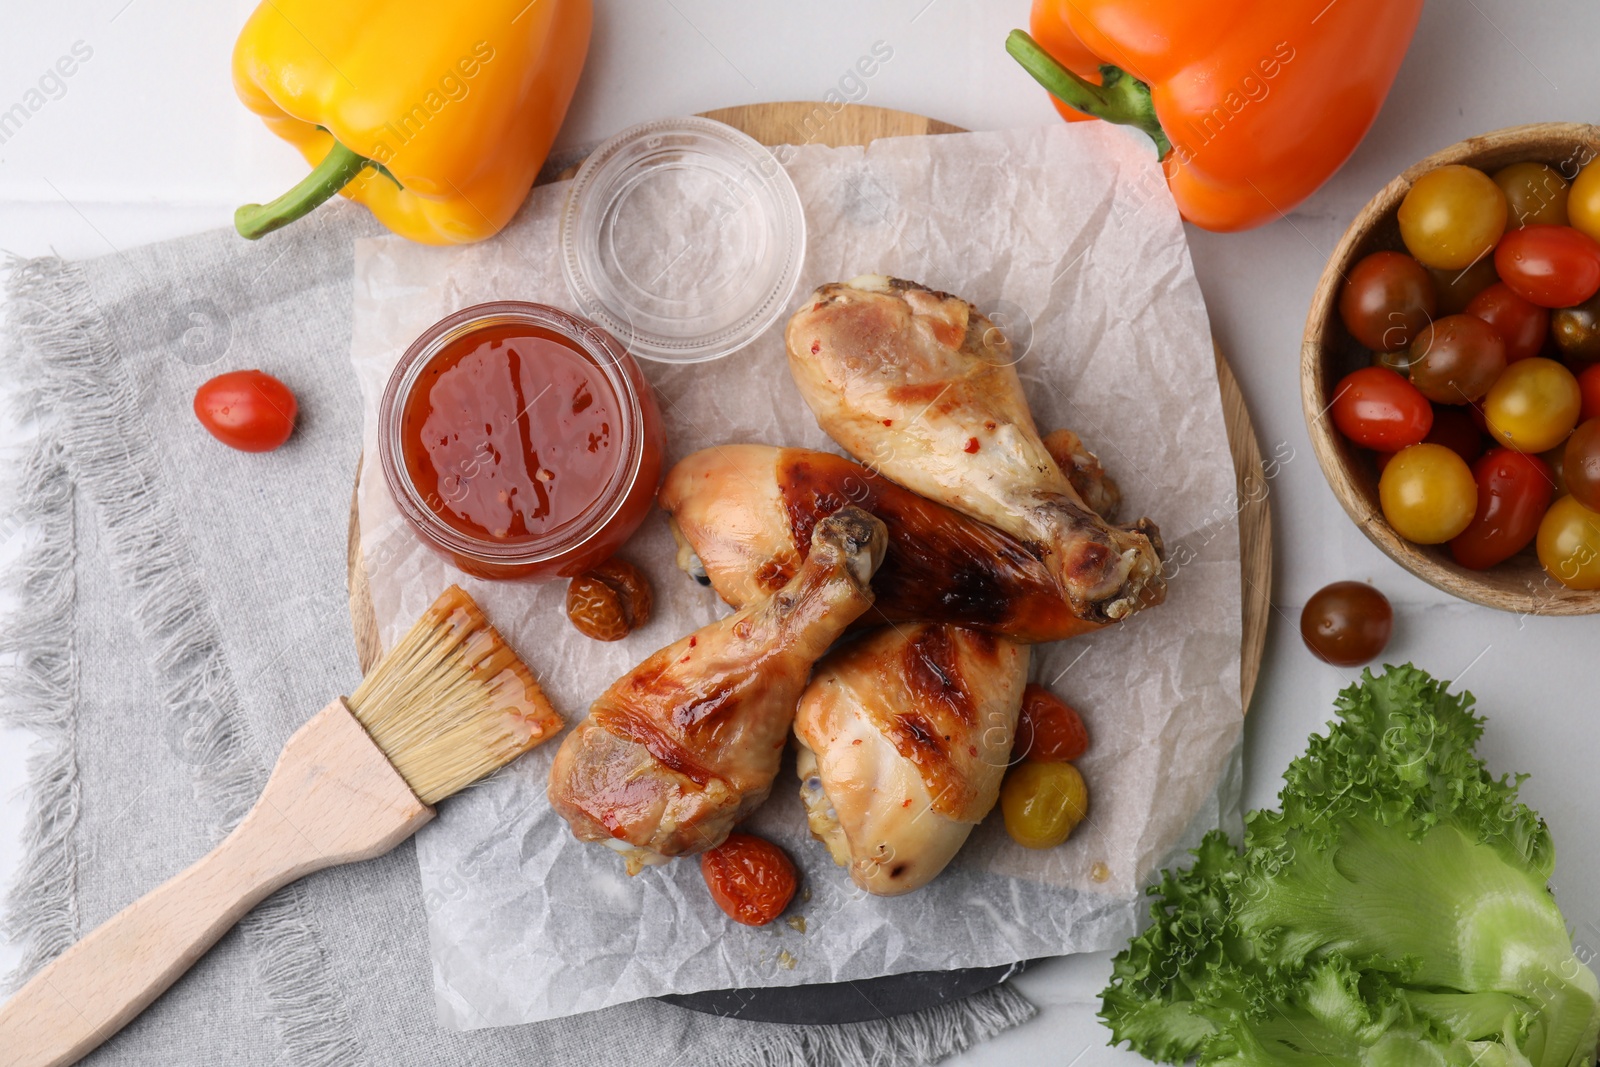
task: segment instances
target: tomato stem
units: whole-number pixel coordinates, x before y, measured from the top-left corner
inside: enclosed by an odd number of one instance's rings
[[[310,174],[286,193],[266,204],[248,204],[237,209],[234,218],[236,230],[247,239],[255,240],[304,216],[348,185],[365,168],[376,164],[336,141],[331,150]]]
[[[1145,132],[1154,142],[1160,159],[1165,159],[1173,148],[1156,114],[1148,85],[1120,68],[1109,64],[1101,66],[1102,84],[1097,86],[1076,74],[1051,56],[1024,30],[1011,31],[1006,43],[1007,52],[1037,81],[1052,94],[1070,107],[1092,117],[1117,124],[1131,126]]]

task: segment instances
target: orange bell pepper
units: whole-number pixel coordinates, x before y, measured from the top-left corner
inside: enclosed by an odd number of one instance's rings
[[[501,230],[525,200],[561,124],[583,66],[592,24],[591,0],[478,0],[454,5],[433,0],[264,0],[242,29],[233,57],[234,84],[239,97],[272,131],[298,148],[314,171],[293,189],[267,205],[247,205],[235,213],[236,229],[253,239],[295,220],[337,193],[363,204],[391,231],[424,244],[453,244],[481,240]]]
[[[1316,191],[1350,156],[1373,122],[1391,86],[1420,16],[1422,0],[1049,0],[1035,0],[1031,18],[1032,35],[1016,29],[1007,40],[1007,50],[1069,110],[1142,129],[1155,141],[1169,186],[1183,217],[1203,228],[1220,232],[1248,229],[1283,216]],[[1087,76],[1098,63],[1099,84]]]

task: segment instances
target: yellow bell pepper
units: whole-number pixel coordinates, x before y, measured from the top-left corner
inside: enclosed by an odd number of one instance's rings
[[[512,218],[537,176],[571,100],[587,51],[592,22],[591,0],[477,0],[456,4],[430,0],[263,0],[242,30],[233,55],[233,78],[239,98],[279,136],[293,144],[315,168],[302,183],[269,204],[240,207],[234,219],[240,234],[253,239],[293,221],[338,192],[368,207],[390,231],[429,245],[467,243],[494,235]]]

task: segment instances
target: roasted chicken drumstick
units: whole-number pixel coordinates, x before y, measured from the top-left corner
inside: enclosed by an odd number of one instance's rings
[[[749,606],[658,651],[604,692],[558,750],[550,775],[548,798],[580,839],[603,842],[622,854],[630,871],[715,846],[769,794],[799,698],[816,660],[873,601],[869,583],[885,551],[884,524],[860,509],[849,506],[816,523],[806,561],[770,599]]]
[[[792,375],[823,429],[846,450],[905,487],[998,528],[1035,547],[1082,618],[1104,621],[1120,619],[1162,598],[1164,588],[1153,525],[1142,519],[1132,530],[1109,525],[1086,504],[1053,459],[1037,431],[1013,365],[1010,341],[968,302],[903,280],[869,276],[822,286],[788,322],[786,340]]]
[[[813,526],[822,518],[851,503],[861,506],[885,522],[889,536],[886,558],[873,580],[875,604],[858,622],[865,624],[907,620],[956,623],[1030,642],[1057,640],[1092,631],[1104,623],[1079,619],[1045,566],[1016,539],[917,495],[855,463],[829,453],[749,444],[714,447],[689,455],[667,473],[658,500],[671,519],[682,569],[708,582],[734,608],[763,600],[789,581],[809,553]]]
[[[810,827],[859,887],[877,895],[894,895],[920,888],[943,870],[975,827],[993,808],[1008,761],[1029,665],[1028,647],[953,625],[886,627],[825,657],[801,700],[794,729],[801,746],[797,767]]]

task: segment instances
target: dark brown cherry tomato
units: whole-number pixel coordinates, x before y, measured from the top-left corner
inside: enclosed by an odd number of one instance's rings
[[[1563,470],[1567,492],[1576,500],[1591,511],[1600,511],[1600,418],[1591,418],[1578,426],[1567,440],[1563,453]]]
[[[1581,400],[1580,419],[1585,420],[1600,417],[1600,363],[1584,369],[1578,376]]]
[[[1457,562],[1468,568],[1482,570],[1508,559],[1533,541],[1553,494],[1553,480],[1549,468],[1539,457],[1504,448],[1495,448],[1483,456],[1473,467],[1473,476],[1478,488],[1477,505],[1473,519],[1464,531],[1449,542],[1451,553]]]
[[[1462,313],[1473,298],[1498,280],[1493,255],[1486,255],[1463,270],[1429,268],[1429,273],[1433,280],[1437,299],[1436,314],[1440,316]]]
[[[1505,359],[1507,363],[1537,356],[1543,348],[1549,331],[1550,314],[1548,310],[1522,298],[1503,282],[1496,282],[1468,302],[1466,313],[1486,321],[1500,333],[1505,346]]]
[[[1300,624],[1302,637],[1309,650],[1320,659],[1337,666],[1352,667],[1367,663],[1381,654],[1391,636],[1393,620],[1392,607],[1386,597],[1372,586],[1357,581],[1339,581],[1324,587],[1311,597],[1303,609]]]
[[[1508,211],[1508,230],[1538,224],[1566,225],[1568,221],[1567,207],[1570,189],[1569,184],[1554,168],[1538,162],[1519,162],[1501,169],[1491,177],[1506,196]]]
[[[1524,299],[1547,308],[1564,308],[1583,303],[1600,290],[1600,243],[1570,226],[1532,225],[1504,235],[1494,254],[1496,270],[1502,280]]]
[[[259,370],[242,370],[222,374],[203,383],[195,393],[193,409],[202,426],[214,437],[229,447],[248,452],[266,452],[280,447],[293,432],[297,413],[297,403],[293,392],[279,380]]]
[[[1578,305],[1556,310],[1551,313],[1551,334],[1564,362],[1576,371],[1600,362],[1600,295]]]
[[[1433,322],[1419,333],[1411,347],[1410,379],[1413,386],[1428,399],[1440,404],[1462,404],[1478,400],[1487,393],[1506,366],[1505,344],[1498,330],[1486,321],[1473,315],[1464,314],[1448,316]]]
[[[1433,415],[1431,405],[1412,384],[1395,372],[1382,367],[1367,367],[1352,372],[1337,385],[1331,409],[1333,421],[1342,434],[1358,445],[1384,452],[1393,452],[1423,440],[1431,428]]]
[[[1371,365],[1381,367],[1395,372],[1403,377],[1409,374],[1411,358],[1409,348],[1392,352],[1378,351],[1372,353]]]
[[[1364,347],[1380,352],[1392,352],[1407,348],[1418,333],[1435,315],[1436,297],[1432,280],[1427,270],[1409,255],[1392,251],[1379,251],[1366,256],[1351,270],[1341,291],[1339,307],[1342,320],[1353,337]]]
[[[1468,409],[1462,406],[1442,405],[1433,408],[1433,426],[1424,439],[1425,443],[1441,444],[1460,455],[1469,466],[1483,454],[1485,446],[1484,431]]]
[[[1079,759],[1089,748],[1089,736],[1079,713],[1047,689],[1037,684],[1030,683],[1025,687],[1013,747],[1013,755],[1035,762],[1069,762]]]
[[[704,853],[701,859],[701,870],[713,900],[729,917],[744,925],[757,926],[766,925],[781,915],[794,895],[799,880],[792,860],[777,845],[751,834],[736,832],[729,835],[722,844]]]

